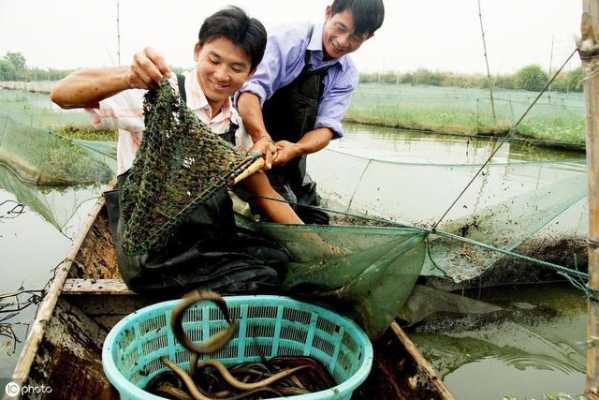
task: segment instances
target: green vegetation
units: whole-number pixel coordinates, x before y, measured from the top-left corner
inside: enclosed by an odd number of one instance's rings
[[[516,75],[516,87],[524,90],[533,91],[538,91],[542,90],[547,83],[548,79],[547,75],[543,71],[540,66],[536,65],[530,65],[519,70]]]
[[[456,133],[470,135],[504,135],[523,113],[536,96],[535,92],[499,89],[495,91],[497,121],[493,120],[488,89],[402,85],[379,83],[361,83],[354,94],[351,106],[346,116],[346,121],[409,129],[425,130],[443,133]],[[584,128],[585,118],[582,94],[549,92],[545,94],[517,129],[517,135],[523,138],[539,140],[542,144],[551,144],[571,148],[583,148],[585,140]]]
[[[5,56],[0,59],[0,81],[29,81],[52,80],[59,80],[66,76],[71,70],[50,69],[32,68],[27,68],[25,56],[18,52],[7,52]]]
[[[53,133],[63,138],[70,140],[75,139],[79,139],[93,141],[116,141],[117,137],[117,130],[97,129],[89,126],[67,125],[65,126],[52,129]]]
[[[414,72],[404,73],[390,71],[382,73],[364,73],[360,75],[360,83],[381,83],[419,85],[468,88],[489,88],[489,81],[485,74],[460,74],[445,72],[432,71],[425,69],[420,69]],[[494,88],[507,89],[517,89],[537,91],[543,87],[549,78],[539,65],[528,65],[513,74],[492,76]],[[562,72],[556,79],[552,85],[550,90],[561,92],[582,92],[583,68],[579,67],[571,71]]]

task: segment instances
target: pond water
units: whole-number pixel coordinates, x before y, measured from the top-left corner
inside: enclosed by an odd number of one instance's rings
[[[559,285],[545,285],[513,288],[488,289],[474,295],[477,299],[502,307],[500,316],[467,316],[467,323],[460,326],[460,317],[456,315],[443,319],[421,323],[410,336],[419,348],[440,374],[443,380],[458,399],[500,399],[507,396],[523,399],[543,399],[546,394],[566,393],[574,397],[583,392],[586,378],[586,336],[587,302],[582,293],[569,286]]]
[[[552,392],[580,393],[584,383],[584,350],[579,343],[584,340],[586,317],[583,298],[575,289],[561,287],[551,291],[537,289],[500,292],[484,301],[500,303],[505,299],[512,301],[506,308],[529,307],[547,309],[549,302],[556,312],[537,316],[533,312],[526,321],[505,319],[478,330],[439,334],[416,333],[414,337],[436,367],[440,369],[451,390],[461,399],[500,398],[504,395],[514,395],[520,398]],[[349,124],[345,138],[332,143],[329,150],[323,152],[309,162],[309,168],[323,189],[330,188],[340,203],[352,201],[356,211],[370,210],[397,219],[427,221],[438,215],[466,181],[497,145],[497,141],[404,132]],[[93,186],[59,189],[42,189],[23,184],[4,168],[0,168],[0,203],[9,200],[0,207],[0,272],[4,277],[0,282],[0,292],[14,291],[22,286],[28,289],[41,289],[51,276],[51,269],[65,257],[76,233],[103,187]],[[471,188],[476,195],[466,199],[466,209],[461,204],[454,218],[464,215],[464,210],[479,210],[487,200],[495,204],[504,200],[499,194],[512,189],[524,194],[523,184],[541,185],[552,182],[558,174],[584,179],[584,154],[542,149],[511,143],[503,145],[492,162],[498,166],[489,167],[486,181]],[[552,225],[553,233],[566,231],[581,235],[586,229],[584,187],[582,196],[572,194],[560,203],[561,224]],[[373,182],[363,170],[368,162],[374,170],[377,162],[400,166],[399,170],[406,171],[403,178],[395,172],[369,188],[363,193],[356,189],[356,184],[364,181]],[[8,380],[20,349],[18,342],[14,353],[11,340],[0,335],[0,390]],[[31,307],[10,320],[20,341],[25,339],[27,323],[33,318],[35,308]],[[392,202],[367,203],[375,187],[382,193],[389,188],[384,197],[393,198],[409,189],[413,204],[404,198],[400,205]],[[25,205],[23,214],[6,214],[15,206],[14,200]],[[486,193],[484,189],[496,181],[510,183]],[[524,169],[515,170],[509,166],[527,163]],[[46,106],[44,99],[36,99],[36,106]],[[569,298],[568,304],[556,302],[556,298]],[[361,159],[356,172],[348,168]],[[559,168],[553,167],[556,160],[560,161]],[[489,384],[472,385],[483,380]],[[434,193],[424,190],[434,186]],[[508,346],[518,341],[519,346]],[[351,179],[352,186],[344,178]],[[406,211],[394,214],[399,209]]]
[[[42,189],[22,183],[7,169],[0,167],[0,203],[6,202],[0,207],[0,275],[0,293],[15,292],[22,287],[29,290],[42,289],[52,276],[52,269],[65,258],[76,235],[96,201],[98,196],[103,190],[102,186],[73,187],[60,189]],[[12,372],[27,332],[27,324],[33,320],[36,306],[32,305],[17,315],[5,321],[11,323],[19,343],[8,337],[0,336],[0,387],[4,387],[3,380],[7,381]],[[25,205],[22,213],[10,213],[17,202]],[[24,294],[18,297],[20,302],[25,302],[30,298],[31,294]],[[19,307],[15,304],[2,311]],[[17,302],[12,299],[6,299],[13,304]],[[8,315],[0,313],[0,319]]]

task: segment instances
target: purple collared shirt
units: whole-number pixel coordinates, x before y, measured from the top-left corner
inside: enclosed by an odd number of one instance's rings
[[[268,40],[264,56],[255,73],[241,88],[239,92],[251,92],[258,96],[262,104],[268,99],[279,89],[286,86],[299,76],[305,65],[305,56],[306,50],[310,51],[310,71],[330,66],[324,78],[324,92],[319,106],[315,124],[315,128],[330,128],[336,138],[343,137],[343,131],[341,121],[350,104],[353,91],[358,84],[359,74],[352,60],[347,55],[335,60],[323,61],[324,52],[322,42],[323,24],[316,24],[304,23],[274,29],[268,36]]]

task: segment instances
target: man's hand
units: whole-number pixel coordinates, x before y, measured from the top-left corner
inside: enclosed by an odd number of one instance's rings
[[[273,158],[277,153],[277,149],[275,145],[270,136],[264,136],[256,142],[250,150],[250,153],[260,154],[264,157],[265,161],[265,169],[268,170],[272,168]]]
[[[275,166],[282,166],[286,164],[290,161],[302,155],[300,146],[296,143],[291,142],[284,140],[282,140],[275,143],[277,151],[276,155],[273,161]]]
[[[168,76],[172,73],[168,65],[162,56],[154,49],[147,47],[145,49],[135,54],[131,65],[129,68],[128,80],[129,88],[148,89],[157,85],[164,76]]]

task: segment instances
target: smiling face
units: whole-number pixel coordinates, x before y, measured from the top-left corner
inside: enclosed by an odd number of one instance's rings
[[[332,9],[329,5],[326,10],[325,18],[325,23],[323,33],[323,48],[327,57],[331,59],[337,59],[356,50],[367,40],[373,36],[369,33],[359,34],[354,34],[354,22],[353,15],[350,9],[346,9],[334,15]]]
[[[251,60],[248,54],[228,39],[219,37],[206,42],[202,45],[197,43],[194,52],[194,57],[197,67],[197,79],[213,111],[213,116],[218,113],[226,99],[233,95],[243,84],[253,72],[251,69]]]

